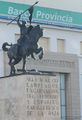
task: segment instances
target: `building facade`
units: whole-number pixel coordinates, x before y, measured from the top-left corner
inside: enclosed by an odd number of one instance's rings
[[[43,46],[45,52],[57,52],[62,54],[64,53],[71,54],[75,54],[78,56],[79,64],[79,80],[78,80],[80,83],[80,91],[82,91],[82,86],[81,88],[82,82],[81,83],[82,77],[82,15],[81,11],[82,11],[81,5],[81,1],[67,1],[63,0],[60,4],[60,1],[57,0],[52,2],[49,0],[47,0],[47,2],[42,1],[44,0],[40,0],[38,4],[36,6],[34,10],[33,18],[32,23],[35,27],[36,24],[40,24],[43,29],[44,34],[39,43],[42,47]],[[6,57],[2,50],[2,44],[7,41],[7,42],[12,43],[16,43],[20,33],[19,28],[16,23],[16,22],[11,23],[13,24],[7,25],[9,22],[9,21],[26,9],[36,1],[32,0],[20,0],[20,2],[16,0],[2,0],[4,1],[0,1],[0,58],[1,56],[0,64],[1,62],[0,69],[0,76],[2,76],[4,75],[5,67],[4,63],[6,62]],[[22,17],[22,19],[24,19],[27,21],[28,21],[28,18],[29,14],[27,13],[25,13]],[[81,119],[82,120],[82,113],[81,116],[79,116]],[[27,27],[30,24],[27,22]],[[82,95],[81,97],[81,102],[82,100]]]

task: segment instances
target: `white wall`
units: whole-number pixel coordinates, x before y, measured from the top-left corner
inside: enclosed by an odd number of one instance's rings
[[[65,39],[65,49],[66,53],[70,53],[80,55],[80,41],[82,41],[82,33],[80,32],[67,30],[56,29],[58,28],[54,29],[51,29],[47,28],[49,29],[44,29],[44,35],[45,37],[49,37],[50,39],[50,50],[53,51],[57,52],[57,41],[58,37],[60,39]]]
[[[19,33],[19,27],[17,25],[13,24],[14,25],[10,24],[12,25],[7,25],[7,23],[0,23],[0,41],[1,39],[0,45],[0,49],[1,47],[3,42],[8,41],[10,43],[15,42],[15,38],[14,34],[17,33]]]
[[[3,60],[4,62],[3,57],[3,52],[0,48],[0,76],[3,76],[4,74],[4,65]]]

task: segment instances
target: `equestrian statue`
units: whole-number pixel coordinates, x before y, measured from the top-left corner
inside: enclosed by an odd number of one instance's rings
[[[20,29],[20,38],[18,39],[16,44],[12,44],[6,43],[8,42],[3,43],[2,47],[3,51],[7,51],[7,53],[9,60],[9,64],[11,69],[10,71],[10,75],[14,75],[16,74],[15,65],[19,63],[22,59],[23,61],[23,66],[21,70],[21,71],[25,72],[26,57],[31,56],[35,61],[34,53],[37,54],[39,53],[38,57],[40,58],[38,59],[42,59],[43,57],[43,49],[42,47],[38,47],[38,44],[37,44],[39,40],[39,38],[43,36],[43,29],[39,26],[41,25],[32,26],[31,23],[32,18],[33,10],[34,5],[38,3],[37,1],[36,3],[26,10],[24,11],[26,12],[28,10],[30,14],[29,19],[30,24],[27,28],[26,25],[26,21],[20,20],[22,14],[19,15],[15,18],[17,19],[12,20],[9,24],[13,22],[15,20],[16,20],[18,25]],[[7,47],[8,46],[10,47]]]

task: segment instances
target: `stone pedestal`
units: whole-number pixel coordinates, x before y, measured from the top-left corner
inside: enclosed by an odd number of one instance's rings
[[[71,120],[80,119],[80,96],[79,77],[78,58],[77,56],[72,54],[52,53],[50,53],[52,52],[44,54],[43,60],[34,60],[29,58],[27,59],[26,70],[30,70],[34,69],[40,71],[52,72],[57,75],[56,77],[54,76],[35,76],[25,75],[21,76],[13,77],[2,79],[0,79],[0,120],[13,120],[13,116],[14,116],[14,120],[31,120],[33,119],[38,120],[42,119],[40,120],[59,120],[60,116],[60,111],[61,109],[61,116],[62,118],[62,114],[66,113],[65,114],[65,116],[67,120],[69,119]],[[60,102],[59,104],[60,95],[58,86],[58,73],[60,77],[62,73],[65,77],[65,112],[64,113],[62,109],[58,108],[63,105],[62,101],[60,106]],[[9,71],[10,71],[6,57],[4,59],[4,75],[8,75]],[[21,63],[17,66],[16,67],[21,69],[22,68],[22,64]],[[54,85],[54,87],[47,86],[50,84]],[[50,82],[46,82],[48,81],[45,79],[50,79]],[[15,113],[11,111],[15,111],[15,108],[17,112]],[[56,82],[54,82],[52,80],[53,78]],[[33,83],[32,81],[31,79],[33,79]],[[11,110],[8,108],[12,108]],[[60,79],[62,79],[61,76]],[[10,117],[11,115],[12,117],[12,118]],[[42,82],[40,81],[43,80]],[[14,104],[15,102],[15,106]],[[5,119],[4,117],[5,115]]]
[[[60,120],[60,94],[59,85],[59,81],[57,76],[53,76],[31,75],[19,75],[21,76],[16,76],[4,78],[0,79],[0,120]]]

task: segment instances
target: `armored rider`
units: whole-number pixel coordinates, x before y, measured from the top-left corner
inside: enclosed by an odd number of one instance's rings
[[[20,37],[17,42],[18,42],[18,45],[22,44],[24,42],[27,32],[26,22],[24,21],[20,21],[20,14],[17,20],[17,23],[20,28]]]

